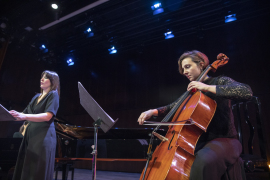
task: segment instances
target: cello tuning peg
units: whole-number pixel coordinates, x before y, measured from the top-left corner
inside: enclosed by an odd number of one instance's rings
[[[225,54],[221,53],[219,53],[217,57],[218,60],[225,56]]]

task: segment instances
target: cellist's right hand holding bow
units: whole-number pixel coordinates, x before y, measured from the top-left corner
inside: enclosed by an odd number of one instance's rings
[[[158,114],[158,110],[156,109],[151,109],[142,113],[141,114],[139,118],[138,119],[139,124],[141,125],[145,122],[144,121],[149,119],[153,116],[157,116]]]

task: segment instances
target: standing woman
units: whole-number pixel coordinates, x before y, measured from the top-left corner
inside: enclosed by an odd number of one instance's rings
[[[45,70],[41,75],[40,88],[41,86],[41,93],[34,96],[29,104],[26,108],[22,113],[13,110],[9,113],[19,121],[26,120],[29,122],[28,126],[26,129],[24,137],[20,148],[13,178],[13,180],[52,180],[53,178],[55,157],[56,141],[56,136],[54,124],[54,117],[58,111],[60,90],[59,77],[57,73],[50,71]]]

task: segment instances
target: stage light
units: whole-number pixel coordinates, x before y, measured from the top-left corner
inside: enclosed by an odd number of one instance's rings
[[[88,36],[86,37],[90,37],[94,36],[94,33],[93,33],[91,28],[89,27],[88,29],[83,32]]]
[[[109,54],[113,54],[117,53],[117,51],[114,46],[112,48],[108,49],[109,53]]]
[[[236,21],[237,20],[236,15],[236,14],[231,14],[227,16],[225,16],[225,23],[230,23],[228,22]]]
[[[152,7],[151,5],[152,10],[153,10],[157,9],[161,7],[161,3],[158,3],[154,4]]]
[[[44,44],[39,47],[39,48],[43,53],[47,53],[48,51],[48,50]]]
[[[169,32],[164,33],[165,37],[165,39],[167,39],[174,38],[174,34],[173,36],[172,31],[167,31]]]
[[[74,63],[72,59],[68,59],[70,60],[67,60],[68,66],[70,66],[74,65]]]
[[[117,53],[117,50],[114,50],[110,51],[110,54],[114,54]]]
[[[157,3],[152,6],[151,7],[153,11],[153,15],[159,14],[165,11],[164,10],[162,7],[161,3]]]
[[[53,9],[58,9],[58,5],[56,4],[51,4],[51,5]]]

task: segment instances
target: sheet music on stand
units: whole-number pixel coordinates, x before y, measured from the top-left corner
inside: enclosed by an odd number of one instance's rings
[[[12,116],[6,108],[0,104],[0,121],[15,121],[16,119],[16,118]]]
[[[99,119],[101,119],[103,123],[100,126],[102,130],[106,133],[117,121],[118,119],[114,121],[99,105],[86,90],[80,82],[78,82],[79,94],[80,98],[80,102],[81,104],[91,117],[96,121]]]
[[[92,180],[96,180],[96,169],[97,149],[97,141],[98,127],[100,126],[102,130],[106,133],[117,121],[119,119],[117,119],[114,121],[99,105],[86,90],[79,81],[78,83],[78,87],[79,91],[80,101],[81,104],[88,113],[94,120],[95,121],[93,124],[95,129],[94,138],[94,143],[93,150],[92,155],[93,153],[92,168]]]

